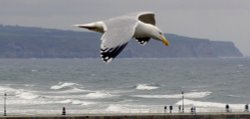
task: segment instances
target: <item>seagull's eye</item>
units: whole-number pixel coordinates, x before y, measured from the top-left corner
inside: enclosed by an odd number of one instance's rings
[[[163,33],[159,32],[160,35],[163,35],[161,34]]]

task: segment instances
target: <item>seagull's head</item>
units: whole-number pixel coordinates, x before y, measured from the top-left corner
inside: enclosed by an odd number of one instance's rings
[[[155,26],[151,25],[151,32],[150,30],[151,33],[149,34],[153,35],[151,37],[157,40],[162,41],[164,45],[169,46],[170,43],[169,42],[165,37],[163,33],[160,29]]]

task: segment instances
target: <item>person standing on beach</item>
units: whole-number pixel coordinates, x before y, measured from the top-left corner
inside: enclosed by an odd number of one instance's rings
[[[167,111],[167,106],[164,106],[164,113],[168,112]]]

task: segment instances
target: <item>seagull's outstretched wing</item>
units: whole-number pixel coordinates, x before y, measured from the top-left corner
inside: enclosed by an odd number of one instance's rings
[[[144,23],[148,23],[149,24],[154,25],[156,24],[155,15],[153,12],[140,12],[136,13],[130,15],[135,16],[136,16],[136,19]],[[139,43],[139,44],[144,45],[145,45],[149,42],[150,38],[151,37],[146,37],[144,38],[136,38],[136,41],[140,42]]]
[[[141,12],[137,14],[137,19],[145,23],[152,24],[152,25],[156,25],[155,16],[156,15],[152,12]]]
[[[110,62],[114,58],[124,49],[128,42],[133,36],[137,23],[136,19],[131,19],[126,16],[123,17],[115,18],[104,22],[107,29],[101,38],[101,48],[100,55],[104,62]]]

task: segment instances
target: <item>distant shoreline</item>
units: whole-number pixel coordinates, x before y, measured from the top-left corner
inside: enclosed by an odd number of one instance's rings
[[[70,31],[51,29],[31,27],[11,26],[6,26],[0,25],[0,58],[66,58],[99,58],[100,52],[100,34],[85,32],[80,32]],[[208,39],[194,38],[172,34],[165,34],[170,43],[170,47],[166,47],[159,42],[150,39],[150,43],[142,47],[133,39],[118,57],[125,57],[123,58],[138,57],[149,58],[153,57],[160,58],[198,58],[229,57],[242,57],[243,55],[240,50],[236,47],[234,43],[230,41],[216,41]]]

